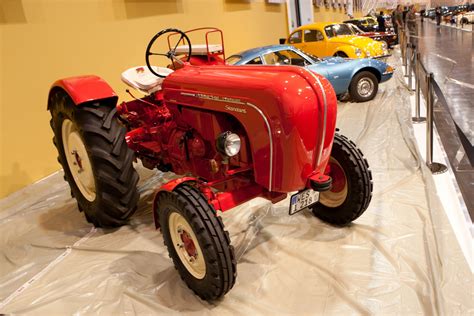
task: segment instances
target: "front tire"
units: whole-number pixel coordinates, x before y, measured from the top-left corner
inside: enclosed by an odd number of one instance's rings
[[[181,185],[172,192],[161,192],[157,202],[159,222],[163,234],[164,242],[179,274],[191,290],[203,300],[211,301],[221,298],[233,287],[236,277],[236,263],[233,248],[230,244],[230,238],[228,232],[224,230],[222,219],[216,215],[214,210],[198,190],[188,185]]]
[[[368,71],[361,71],[354,76],[351,82],[349,89],[351,97],[354,101],[359,102],[365,102],[373,99],[378,91],[378,80],[376,76],[372,73]]]
[[[329,175],[333,178],[332,187],[329,191],[321,192],[320,197],[320,201],[311,208],[314,215],[324,221],[337,226],[346,226],[363,214],[369,205],[372,197],[373,184],[372,181],[372,175],[367,162],[362,153],[353,142],[349,140],[344,136],[336,133],[329,163],[330,169]]]
[[[76,106],[68,94],[61,90],[52,92],[49,106],[52,118],[50,123],[54,134],[53,142],[58,150],[58,159],[64,170],[64,178],[69,183],[72,195],[76,198],[80,210],[84,212],[87,220],[98,227],[116,227],[125,224],[135,211],[139,196],[136,186],[139,178],[132,164],[134,157],[133,151],[129,149],[125,141],[126,129],[118,122],[115,105],[104,102],[89,103]]]

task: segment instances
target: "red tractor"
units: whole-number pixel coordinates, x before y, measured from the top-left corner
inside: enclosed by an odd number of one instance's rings
[[[132,163],[139,158],[146,168],[171,171],[182,176],[165,184],[157,190],[153,210],[156,227],[160,227],[171,258],[184,281],[203,300],[214,300],[223,296],[233,287],[236,277],[236,262],[228,233],[216,211],[226,211],[256,197],[263,197],[275,203],[284,199],[291,193],[289,212],[290,216],[305,208],[311,209],[315,216],[331,224],[339,226],[348,225],[367,209],[372,195],[372,177],[366,160],[355,144],[336,132],[337,100],[331,84],[324,78],[301,67],[283,66],[196,66],[186,63],[177,71],[154,66],[151,59],[164,55],[175,63],[182,63],[175,55],[179,43],[187,44],[187,61],[192,55],[190,42],[187,34],[175,29],[167,29],[154,36],[146,50],[146,66],[133,68],[123,73],[123,80],[146,95],[118,104],[118,96],[107,83],[97,76],[86,76],[63,79],[55,82],[49,94],[48,108],[52,115],[51,124],[64,175],[79,206],[88,221],[99,227],[112,227],[125,224],[135,211],[139,197],[137,189],[138,175]],[[179,41],[163,54],[154,51],[156,41],[174,35]]]

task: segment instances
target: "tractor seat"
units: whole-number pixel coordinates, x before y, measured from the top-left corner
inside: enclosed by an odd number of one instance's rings
[[[133,67],[123,72],[121,76],[122,81],[131,87],[143,92],[146,94],[150,94],[159,90],[161,90],[161,85],[164,79],[156,76],[149,70],[147,66],[141,66],[137,67]],[[161,67],[152,66],[154,71],[161,75],[166,76],[173,72],[173,70],[167,68]]]
[[[208,44],[210,45],[202,44],[195,44],[190,46],[192,50],[191,55],[203,55],[221,53],[223,52],[223,48],[221,44]],[[182,45],[177,47],[175,51],[176,55],[187,54],[189,51],[189,46],[185,45]]]

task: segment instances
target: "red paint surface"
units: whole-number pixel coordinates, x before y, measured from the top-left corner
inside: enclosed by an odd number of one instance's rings
[[[69,95],[72,99],[76,105],[96,100],[100,100],[110,98],[114,98],[116,102],[118,98],[116,94],[112,88],[101,78],[97,76],[91,75],[81,76],[62,79],[57,81],[53,84],[53,88],[55,87],[59,87],[65,90]]]

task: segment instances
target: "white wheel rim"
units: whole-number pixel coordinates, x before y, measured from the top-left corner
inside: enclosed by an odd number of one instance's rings
[[[206,265],[201,248],[195,234],[187,220],[180,214],[176,212],[172,212],[168,218],[169,229],[174,248],[184,266],[192,276],[198,279],[203,279],[206,274]],[[190,246],[190,242],[192,242],[192,246]]]
[[[357,89],[358,93],[361,97],[368,97],[373,94],[374,88],[374,84],[372,80],[366,77],[363,78],[358,81],[357,85]]]
[[[64,119],[62,126],[62,142],[69,169],[74,179],[74,181],[83,196],[90,202],[94,201],[96,197],[96,190],[93,172],[88,154],[85,146],[79,133],[77,128],[72,121],[68,119]]]
[[[342,167],[335,159],[331,157],[330,159],[330,163],[333,164],[337,165],[337,166],[343,174],[345,178],[345,183],[342,189],[337,192],[331,191],[331,190],[323,192],[320,195],[320,203],[326,206],[331,208],[335,208],[343,204],[347,197],[348,191],[348,180],[346,175]]]

